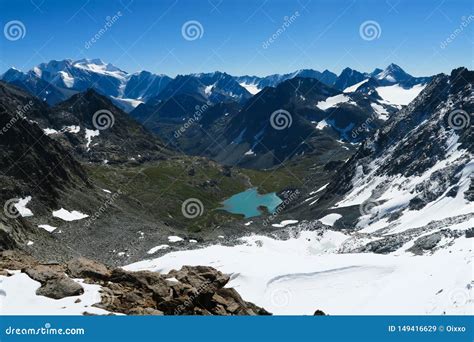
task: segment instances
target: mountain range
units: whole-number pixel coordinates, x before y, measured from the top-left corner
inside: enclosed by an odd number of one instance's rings
[[[385,70],[377,69],[370,73],[361,72],[347,68],[343,70],[339,76],[328,70],[321,72],[310,69],[304,69],[286,74],[276,74],[264,77],[250,76],[232,76],[222,72],[205,73],[182,75],[172,78],[162,74],[155,74],[145,71],[130,74],[109,63],[105,63],[100,59],[83,59],[75,61],[68,59],[58,61],[54,60],[39,65],[26,72],[11,68],[1,75],[0,79],[18,86],[34,94],[39,98],[51,105],[55,104],[68,98],[74,94],[91,88],[104,95],[109,97],[120,107],[128,112],[139,105],[153,98],[166,99],[176,95],[185,94],[191,94],[211,103],[218,103],[224,101],[234,101],[242,103],[266,87],[274,87],[287,80],[297,77],[315,79],[327,85],[342,91],[347,88],[367,79],[373,79],[378,86],[398,85],[405,89],[421,84],[426,84],[431,77],[413,77],[394,64],[389,65]]]

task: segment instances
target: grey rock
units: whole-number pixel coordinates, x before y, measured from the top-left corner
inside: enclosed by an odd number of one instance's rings
[[[37,295],[40,295],[55,299],[60,299],[65,297],[74,296],[80,295],[84,293],[84,290],[80,284],[67,277],[63,277],[51,279],[45,282],[36,292]]]
[[[415,254],[423,254],[424,251],[431,250],[440,242],[443,236],[442,232],[438,232],[425,236],[423,236],[415,240],[413,247],[407,250]]]

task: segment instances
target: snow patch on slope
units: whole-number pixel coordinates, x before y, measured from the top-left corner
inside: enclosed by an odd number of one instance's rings
[[[472,306],[469,301],[457,302],[452,294],[463,290],[469,299],[472,291],[465,287],[471,282],[471,269],[472,247],[467,238],[460,238],[447,249],[440,250],[430,256],[394,255],[384,255],[368,253],[338,254],[333,253],[350,237],[339,232],[326,231],[322,236],[314,231],[303,231],[298,237],[287,240],[276,240],[263,236],[250,236],[242,239],[242,244],[231,247],[216,245],[194,250],[174,252],[156,259],[143,261],[124,267],[129,270],[147,270],[165,272],[187,265],[208,265],[232,276],[228,286],[236,288],[245,300],[253,302],[276,314],[283,315],[311,315],[317,308],[333,315],[396,314],[472,314]],[[407,279],[411,280],[407,289]]]
[[[257,85],[253,84],[243,83],[239,83],[239,85],[246,89],[250,94],[254,95],[261,91],[261,90]]]
[[[85,134],[86,144],[87,151],[90,151],[90,147],[89,147],[92,141],[92,138],[98,136],[99,136],[99,130],[91,130],[86,128],[85,130]]]
[[[63,208],[60,209],[55,211],[53,211],[52,215],[61,219],[65,221],[73,221],[82,219],[88,217],[89,215],[81,213],[81,212],[73,210],[74,211],[69,211]]]
[[[329,214],[318,220],[319,221],[324,224],[326,225],[333,226],[336,221],[342,217],[342,215],[334,213],[333,214]]]
[[[49,232],[52,232],[58,228],[56,227],[54,227],[50,225],[46,224],[40,224],[42,225],[38,225],[38,227],[44,229]]]
[[[350,101],[349,97],[343,94],[341,94],[330,97],[323,101],[319,101],[316,105],[319,109],[324,110],[337,106],[337,105],[342,103],[346,103]]]
[[[33,214],[31,210],[25,207],[30,202],[32,198],[31,196],[27,196],[27,197],[19,199],[18,201],[14,206],[17,210],[19,214],[23,217],[28,217],[33,216]]]
[[[369,79],[366,79],[362,81],[347,88],[343,90],[343,93],[350,93],[355,91],[362,85],[366,83]]]
[[[385,102],[389,104],[398,105],[407,105],[425,88],[426,84],[421,84],[413,86],[412,88],[406,89],[397,84],[393,85],[380,87],[376,87],[376,91]]]
[[[381,105],[376,103],[371,103],[371,106],[375,112],[378,116],[379,119],[383,120],[387,120],[389,118],[388,114],[389,115],[388,111]]]

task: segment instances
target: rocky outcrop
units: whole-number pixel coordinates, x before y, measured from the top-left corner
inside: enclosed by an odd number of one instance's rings
[[[74,279],[83,278],[85,283],[101,285],[101,302],[94,305],[113,313],[120,313],[128,315],[271,315],[266,310],[242,299],[234,288],[225,288],[230,279],[228,275],[222,273],[211,267],[199,266],[184,266],[179,270],[172,270],[168,274],[146,271],[139,271],[133,272],[118,268],[113,269],[92,260],[81,258],[71,260],[65,264],[42,264],[35,259],[18,251],[2,251],[0,255],[0,272],[8,270],[20,269],[31,278],[41,283],[41,287],[37,290],[37,294],[51,298],[58,299],[70,296],[76,296],[83,293],[83,287]]]
[[[87,278],[104,279],[104,280],[109,278],[111,274],[107,267],[95,261],[80,257],[79,258],[73,259],[67,263],[67,270],[69,275],[75,278]]]
[[[414,246],[408,250],[416,254],[422,254],[424,250],[425,251],[431,250],[437,246],[437,245],[441,240],[443,236],[441,232],[436,232],[419,238],[414,242]]]
[[[173,270],[167,274],[145,271],[131,272],[120,269],[112,270],[110,278],[102,285],[107,289],[99,306],[110,311],[128,314],[148,314],[181,315],[269,315],[267,311],[251,303],[244,301],[233,288],[223,288],[229,282],[229,276],[222,273],[211,267],[199,266],[184,266],[179,270]],[[141,304],[136,306],[137,302]]]

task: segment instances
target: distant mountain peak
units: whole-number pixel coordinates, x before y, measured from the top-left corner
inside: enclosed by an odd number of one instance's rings
[[[356,70],[346,67],[346,68],[342,70],[341,74],[338,77],[334,84],[335,89],[343,90],[362,81],[367,78],[364,74]]]
[[[105,63],[102,59],[98,58],[91,59],[85,58],[78,60],[74,62],[74,64],[78,63],[83,64],[81,63],[86,63],[100,65],[104,65],[109,64],[111,63]]]
[[[1,79],[5,81],[10,82],[17,79],[25,77],[25,74],[21,71],[15,68],[16,67],[12,67],[10,68],[2,74]]]
[[[386,69],[382,71],[376,75],[376,78],[380,80],[386,80],[390,82],[397,82],[404,81],[413,77],[407,73],[399,66],[393,63],[390,64],[390,65],[385,68]]]
[[[400,71],[404,71],[400,66],[394,63],[391,63],[388,67],[387,65],[387,69]]]

